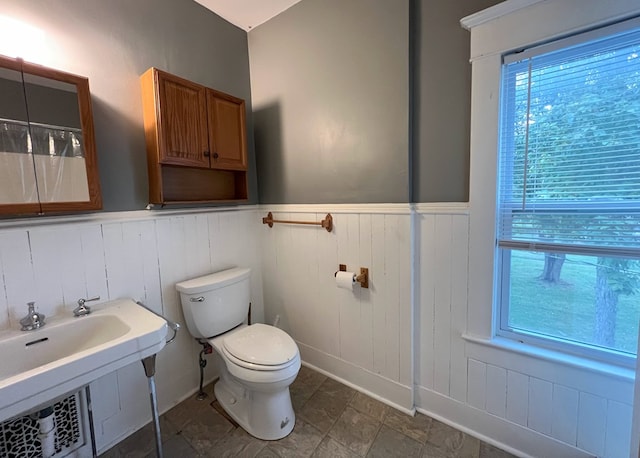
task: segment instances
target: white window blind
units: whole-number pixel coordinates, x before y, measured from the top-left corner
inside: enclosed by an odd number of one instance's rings
[[[600,37],[551,52],[547,46],[506,57],[503,72],[503,106],[500,149],[498,204],[498,245],[503,248],[640,258],[640,28],[604,38]]]

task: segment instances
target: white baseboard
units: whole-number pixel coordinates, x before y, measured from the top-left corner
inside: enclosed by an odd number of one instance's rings
[[[394,408],[410,415],[415,415],[415,410],[413,403],[413,394],[412,387],[406,386],[371,372],[365,369],[296,341],[299,348],[304,365],[346,385]]]
[[[547,457],[580,458],[594,458],[594,456],[584,451],[566,444],[555,439],[470,406],[438,393],[419,386],[416,390],[416,405],[418,411],[458,429],[483,441],[496,446],[514,455],[524,458]]]

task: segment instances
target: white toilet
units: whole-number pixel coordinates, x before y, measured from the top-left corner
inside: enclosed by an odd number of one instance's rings
[[[208,341],[221,358],[223,363],[220,368],[220,378],[214,389],[216,397],[226,412],[251,435],[264,440],[277,440],[286,436],[294,429],[295,417],[290,398],[289,386],[295,380],[301,365],[298,347],[290,336],[278,328],[263,324],[243,325],[249,309],[249,288],[250,268],[233,268],[176,284],[188,329],[195,338]]]

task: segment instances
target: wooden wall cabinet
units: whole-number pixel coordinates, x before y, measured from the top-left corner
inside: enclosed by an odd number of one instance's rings
[[[151,67],[141,78],[149,183],[149,203],[160,204],[235,201],[247,201],[247,166],[245,112],[245,102],[241,99],[200,85]]]

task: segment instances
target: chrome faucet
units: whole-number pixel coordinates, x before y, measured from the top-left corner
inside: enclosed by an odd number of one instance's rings
[[[24,331],[29,331],[39,329],[45,325],[45,315],[35,311],[35,302],[28,302],[28,313],[25,317],[20,320],[21,330]]]
[[[93,298],[87,299],[82,298],[77,301],[77,306],[73,311],[73,315],[76,317],[84,316],[89,314],[92,312],[91,311],[90,307],[85,304],[86,302],[100,300],[99,296]]]

